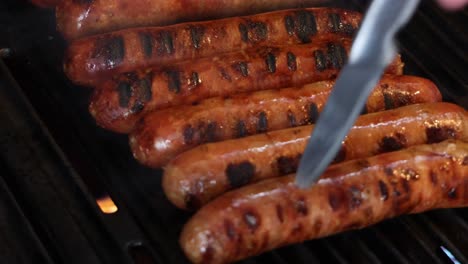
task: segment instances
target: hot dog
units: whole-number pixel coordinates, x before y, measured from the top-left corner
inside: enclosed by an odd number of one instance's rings
[[[177,206],[186,209],[196,209],[214,198],[231,189],[267,178],[275,177],[295,172],[300,159],[314,126],[303,126],[296,128],[275,131],[245,138],[203,145],[183,153],[169,163],[165,168],[163,182],[163,188],[169,200]],[[360,116],[344,141],[341,149],[334,162],[368,157],[377,154],[420,144],[439,142],[446,139],[455,139],[468,140],[468,113],[462,108],[456,105],[447,103],[433,103],[408,106],[382,112],[369,114]]]
[[[97,124],[105,128],[116,132],[127,133],[133,129],[135,122],[148,112],[168,107],[193,103],[211,97],[232,95],[236,93],[279,88],[303,85],[307,83],[334,78],[341,68],[346,60],[350,45],[350,39],[342,39],[333,41],[303,45],[276,47],[264,47],[246,52],[236,52],[208,58],[203,58],[178,64],[164,70],[142,71],[121,75],[104,83],[100,88],[94,90],[89,109]],[[398,56],[386,72],[401,74],[403,64]]]
[[[67,39],[74,39],[80,37],[134,27],[170,25],[175,23],[228,17],[252,14],[282,9],[309,6],[313,6],[318,3],[325,1],[321,0],[291,0],[287,1],[277,0],[257,0],[253,1],[243,0],[186,0],[182,1],[178,0],[85,0],[75,1],[77,0],[60,1],[56,13],[58,29]]]
[[[235,95],[229,98],[213,98],[201,101],[198,105],[185,105],[152,112],[146,115],[130,135],[130,145],[136,159],[144,165],[152,167],[161,167],[177,155],[200,144],[247,136],[259,133],[314,123],[323,107],[333,86],[334,81],[323,81],[298,88],[290,88],[262,91]],[[389,75],[383,77],[368,99],[364,112],[370,113],[416,103],[441,101],[441,96],[436,86],[429,80],[412,76],[399,76]]]
[[[66,54],[64,68],[67,75],[72,81],[82,85],[94,85],[114,74],[133,71],[151,66],[160,67],[170,65],[180,61],[209,56],[226,52],[237,51],[253,47],[313,43],[324,35],[351,37],[360,22],[361,15],[355,12],[338,9],[322,8],[302,9],[282,11],[245,17],[230,18],[205,22],[194,22],[162,27],[135,28],[93,36],[71,42]],[[69,3],[74,1],[65,1]]]
[[[184,227],[180,237],[180,243],[187,257],[194,263],[214,264],[232,262],[286,245],[327,236],[339,232],[367,227],[383,220],[405,214],[417,213],[440,208],[464,207],[468,205],[468,144],[464,142],[450,141],[431,145],[421,145],[403,150],[383,154],[365,159],[354,160],[330,166],[316,185],[306,189],[298,189],[294,183],[294,175],[272,179],[250,185],[228,193],[208,204],[196,213]]]

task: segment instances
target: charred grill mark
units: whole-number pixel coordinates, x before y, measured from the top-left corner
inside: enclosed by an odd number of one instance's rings
[[[166,71],[166,73],[168,80],[168,90],[174,92],[174,93],[178,93],[181,91],[181,87],[180,72],[178,71],[168,70],[170,71]]]
[[[236,237],[236,231],[233,224],[231,220],[225,219],[224,222],[225,231],[227,236],[230,240],[234,240]]]
[[[292,52],[288,52],[287,55],[287,59],[288,69],[291,71],[296,71],[297,69],[297,64],[296,57]]]
[[[335,33],[340,31],[341,18],[339,14],[335,13],[332,13],[328,15],[329,21],[329,27],[330,27],[332,32],[336,32]]]
[[[280,174],[283,175],[289,174],[295,172],[298,166],[301,156],[301,154],[298,154],[298,155],[290,157],[284,156],[277,158],[276,163]]]
[[[239,138],[244,137],[248,135],[248,132],[244,121],[243,120],[239,120],[237,123],[236,128],[236,136]]]
[[[239,26],[239,30],[242,41],[247,42],[248,42],[249,39],[248,34],[248,30],[246,25],[242,23],[240,23]]]
[[[295,31],[297,36],[303,44],[304,43],[309,43],[311,42],[310,38],[317,33],[317,26],[315,17],[313,13],[306,11],[303,10],[296,12],[295,17],[296,15]]]
[[[295,200],[295,208],[298,213],[299,214],[305,216],[308,214],[308,208],[304,197],[300,197],[296,202]]]
[[[451,199],[456,199],[457,197],[457,192],[456,187],[451,187],[453,188],[450,188],[447,194],[448,198]]]
[[[279,204],[277,204],[276,207],[276,213],[277,217],[280,222],[281,223],[285,222],[284,221],[283,209],[281,205]]]
[[[232,188],[235,188],[240,187],[250,182],[254,176],[255,170],[255,166],[251,163],[248,161],[242,161],[244,162],[236,163],[232,163],[227,166],[225,173],[228,179],[229,183]]]
[[[117,87],[117,89],[119,97],[119,103],[120,107],[128,107],[130,102],[131,92],[131,85],[127,82],[120,82]]]
[[[260,133],[266,132],[268,129],[268,123],[267,114],[263,111],[259,113],[257,127],[257,132]]]
[[[145,56],[146,58],[150,58],[152,56],[153,40],[152,36],[148,33],[140,32],[142,33],[139,33],[141,45]]]
[[[384,103],[385,107],[385,110],[389,110],[395,108],[395,105],[393,99],[391,95],[384,91],[383,94]]]
[[[192,72],[191,77],[191,78],[190,82],[193,87],[195,87],[199,85],[200,85],[201,81],[200,82],[199,74],[196,72]]]
[[[386,201],[388,198],[388,188],[387,186],[383,181],[379,180],[379,190],[381,195],[381,199],[382,201]]]
[[[135,94],[135,103],[133,109],[132,107],[132,112],[140,112],[144,107],[147,102],[151,100],[152,96],[151,83],[150,75],[145,77],[137,80],[136,79],[132,86],[133,91]]]
[[[204,27],[200,25],[197,25],[193,26],[193,25],[189,27],[192,44],[195,49],[199,49],[201,47],[201,43],[203,36],[205,32],[205,28]]]
[[[296,118],[294,114],[291,110],[288,110],[287,113],[287,118],[289,122],[290,127],[294,127],[297,126]]]
[[[315,65],[316,69],[320,72],[324,71],[327,67],[327,59],[323,51],[319,50],[318,50],[314,52]]]
[[[329,43],[327,46],[327,55],[328,61],[327,65],[332,68],[337,69],[341,69],[344,65],[347,59],[347,55],[346,51],[342,45],[335,43]]]
[[[104,63],[106,67],[111,69],[116,67],[121,64],[124,58],[125,54],[124,39],[120,36],[113,36],[111,37],[104,37],[99,39],[96,44],[95,49],[92,54],[92,58],[100,60]]]
[[[169,31],[160,31],[157,36],[156,38],[157,46],[157,53],[158,55],[171,54],[174,52],[173,39],[172,33]]]
[[[248,68],[248,64],[245,62],[239,62],[234,64],[233,63],[233,67],[236,71],[240,72],[243,77],[247,77],[249,74]]]
[[[183,131],[184,143],[186,145],[191,145],[193,143],[193,139],[195,132],[193,127],[189,124],[190,125],[186,125]]]
[[[202,202],[200,200],[197,195],[190,193],[185,196],[184,201],[185,204],[187,209],[190,210],[194,210],[201,207],[202,206]]]
[[[337,211],[339,208],[343,206],[343,205],[346,201],[346,197],[342,190],[338,188],[336,188],[335,191],[331,191],[329,194],[328,198],[329,204],[333,211]]]
[[[292,236],[297,235],[301,233],[302,233],[303,229],[303,225],[300,223],[296,223],[293,227],[291,231],[291,234]]]
[[[239,30],[241,37],[242,41],[247,42],[257,42],[262,41],[267,39],[268,35],[268,29],[266,24],[262,22],[248,20],[247,19],[245,23],[240,23],[239,26]]]
[[[439,127],[437,126],[434,126],[426,128],[426,132],[427,142],[428,144],[437,143],[448,139],[457,138],[457,132],[452,128],[447,126],[443,126]]]
[[[288,34],[289,35],[293,35],[295,32],[295,25],[294,18],[288,15],[284,18],[285,27]]]
[[[319,112],[318,108],[316,104],[312,102],[312,103],[309,104],[308,111],[308,123],[311,124],[315,123],[317,120],[319,116]]]
[[[381,153],[399,150],[405,148],[407,144],[407,140],[404,134],[398,133],[397,133],[393,136],[387,136],[383,137],[381,141],[379,143],[379,153]]]
[[[342,145],[340,149],[335,157],[333,161],[333,163],[338,163],[344,161],[346,158],[346,149],[345,145]]]
[[[430,178],[433,185],[437,185],[438,181],[438,178],[437,173],[431,170],[430,173]]]
[[[141,103],[143,102],[137,100],[134,104],[131,109],[130,108],[131,113],[136,113],[141,112],[144,108],[144,103]]]
[[[267,68],[270,73],[275,73],[276,71],[276,56],[274,54],[270,53],[268,53],[266,57],[265,61]]]
[[[216,121],[211,121],[206,125],[206,127],[204,123],[200,124],[199,130],[200,132],[200,141],[201,143],[210,142],[214,142],[216,139],[217,125]]]
[[[385,167],[384,170],[385,175],[390,177],[395,175],[394,174],[394,173],[392,168],[390,167]]]
[[[343,33],[350,36],[353,35],[356,29],[350,24],[344,24],[341,19],[340,15],[336,13],[333,13],[329,14],[329,23],[328,23],[331,30],[331,32],[338,33]]]
[[[229,81],[230,83],[232,80],[232,79],[228,72],[225,70],[227,69],[221,68],[219,70],[220,74],[221,72],[221,77],[224,79]]]
[[[252,233],[255,232],[258,227],[259,227],[261,219],[260,218],[253,210],[249,210],[245,212],[243,216],[244,221],[247,225],[249,229],[250,229]]]
[[[349,189],[350,196],[351,198],[349,201],[349,205],[350,209],[355,209],[359,207],[361,205],[362,201],[361,195],[361,191],[358,187],[354,186],[351,186]]]
[[[363,115],[368,113],[367,105],[364,105],[361,111],[361,115]]]

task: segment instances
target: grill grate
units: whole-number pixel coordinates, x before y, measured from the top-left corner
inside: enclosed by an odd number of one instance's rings
[[[55,31],[55,21],[52,11],[34,8],[26,2],[8,0],[0,2],[0,35],[0,47],[12,47],[12,56],[0,64],[0,172],[0,243],[7,246],[0,250],[0,263],[187,263],[178,245],[178,234],[190,214],[175,209],[164,197],[159,181],[162,172],[141,167],[131,156],[126,136],[118,135],[97,128],[87,112],[87,101],[90,91],[73,85],[66,79],[61,69],[62,54],[66,44]],[[463,209],[441,210],[389,220],[372,227],[286,247],[240,262],[244,264],[278,263],[453,263],[447,251],[461,263],[468,263],[468,239],[464,236],[468,231],[468,209]],[[400,42],[407,73],[430,78],[439,86],[445,99],[468,108],[468,95],[467,74],[468,56],[463,47],[468,47],[468,38],[466,29],[467,11],[449,14],[437,8],[432,1],[424,1],[419,11],[408,26],[400,35]],[[103,214],[94,202],[95,198],[109,194],[119,208],[115,214]],[[335,5],[352,9],[365,10],[365,5],[357,1],[336,1]]]

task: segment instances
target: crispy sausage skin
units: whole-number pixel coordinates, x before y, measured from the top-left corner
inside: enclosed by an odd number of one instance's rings
[[[190,104],[207,98],[219,96],[229,96],[237,93],[297,86],[318,81],[330,79],[335,77],[345,62],[351,44],[349,39],[339,40],[303,45],[276,47],[264,47],[247,52],[235,52],[209,58],[203,58],[178,64],[164,70],[146,71],[141,71],[122,75],[106,82],[98,89],[94,90],[89,109],[97,124],[105,128],[116,132],[127,133],[132,130],[137,120],[150,111],[179,105]],[[401,74],[403,64],[398,56],[388,68],[387,73]]]
[[[295,172],[312,130],[314,126],[302,126],[302,127],[280,130],[239,139],[203,145],[183,153],[166,166],[163,177],[163,188],[169,200],[177,206],[186,209],[196,209],[214,198],[231,189],[264,179],[284,175]],[[344,141],[340,152],[334,162],[368,157],[377,154],[396,150],[420,144],[439,142],[448,139],[468,140],[468,113],[462,108],[456,105],[447,103],[432,103],[407,106],[383,112],[369,114],[360,116]]]
[[[362,228],[375,224],[383,220],[405,214],[417,213],[440,208],[468,207],[468,144],[461,141],[447,141],[437,144],[416,146],[403,150],[382,154],[365,159],[354,160],[330,166],[316,185],[306,189],[298,189],[294,183],[294,175],[272,179],[250,185],[228,193],[208,204],[196,213],[183,228],[180,239],[180,243],[187,257],[194,263],[214,264],[232,262],[286,245],[327,236],[344,231]]]
[[[311,6],[324,0],[291,0],[287,1],[279,0],[257,0],[253,1],[245,0],[126,0],[68,0],[66,1],[61,1],[56,10],[57,24],[58,30],[68,39],[73,39],[85,36],[99,34],[128,28],[167,25],[183,22],[202,20],[215,19],[227,17],[255,14],[282,9]]]
[[[135,28],[93,36],[74,41],[70,45],[66,53],[64,68],[65,72],[70,79],[78,84],[85,85],[93,85],[110,76],[119,73],[129,72],[152,66],[160,67],[174,64],[175,62],[210,56],[221,53],[241,50],[254,47],[311,43],[325,35],[351,37],[358,26],[362,16],[356,12],[327,8],[316,8],[281,11],[247,17],[240,17],[204,22],[193,22],[163,27]]]
[[[218,97],[205,100],[196,105],[184,105],[165,109],[148,113],[141,121],[130,135],[130,145],[136,159],[141,163],[150,167],[160,167],[164,165],[177,155],[191,148],[204,143],[243,137],[264,132],[315,123],[319,113],[322,109],[334,84],[334,81],[322,81],[299,88],[294,87],[275,90],[269,90],[235,95],[229,98]],[[375,112],[411,104],[442,101],[440,92],[432,82],[426,79],[412,76],[400,76],[388,75],[383,77],[369,97],[364,112]]]

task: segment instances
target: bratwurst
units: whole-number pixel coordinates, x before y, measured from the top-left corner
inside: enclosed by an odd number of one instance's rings
[[[218,97],[204,100],[195,105],[182,105],[148,113],[138,124],[130,135],[130,145],[135,158],[141,163],[150,167],[162,167],[170,160],[179,154],[200,144],[238,138],[269,131],[311,124],[315,123],[334,85],[334,81],[322,81],[301,87],[296,87],[239,94],[226,98]],[[411,76],[403,76],[388,75],[383,77],[368,98],[364,111],[368,113],[386,110],[410,104],[441,101],[441,95],[434,83],[427,79]]]
[[[151,66],[158,67],[168,66],[180,61],[209,56],[226,52],[236,51],[263,46],[287,45],[312,43],[326,35],[331,35],[335,37],[351,37],[358,26],[362,16],[355,12],[329,8],[313,8],[281,11],[245,17],[239,17],[203,22],[193,22],[162,27],[135,28],[88,37],[71,42],[66,54],[64,68],[68,77],[77,84],[86,85],[96,85],[101,80],[106,79],[115,74],[133,71]]]
[[[184,227],[180,239],[180,243],[187,257],[194,263],[214,264],[232,262],[286,245],[327,236],[344,231],[366,227],[387,219],[404,214],[417,213],[440,208],[468,207],[468,144],[460,141],[449,141],[431,145],[421,145],[403,150],[382,154],[365,159],[354,160],[330,166],[322,176],[317,184],[307,189],[300,189],[294,185],[294,175],[276,178],[250,185],[228,193],[208,204],[196,213]]]
[[[324,0],[257,0],[253,1],[249,0],[132,0],[62,0],[56,9],[57,25],[59,31],[63,34],[66,39],[74,39],[85,36],[99,34],[117,30],[138,27],[168,25],[183,22],[212,19],[253,14],[282,9],[310,6],[315,6]],[[340,21],[335,24],[340,28]]]
[[[127,133],[131,131],[138,120],[148,112],[173,106],[191,104],[207,98],[230,96],[237,93],[297,86],[318,81],[335,78],[346,61],[351,43],[351,39],[342,39],[302,45],[275,47],[263,47],[253,50],[229,53],[208,58],[197,59],[177,64],[164,69],[155,69],[145,70],[124,74],[107,81],[94,90],[89,109],[97,124],[105,128],[116,132]],[[385,72],[393,74],[401,74],[403,65],[398,55]]]
[[[280,176],[295,172],[302,154],[313,130],[313,126],[304,126],[295,128],[275,131],[244,138],[203,145],[183,153],[169,163],[165,168],[163,179],[163,188],[169,200],[177,206],[184,209],[197,209],[214,198],[231,189],[237,188],[263,179]],[[458,139],[468,141],[468,113],[462,108],[456,105],[447,103],[430,103],[407,106],[392,110],[364,115],[359,117],[343,142],[342,147],[334,162],[363,158],[420,144],[439,142],[448,139]]]

